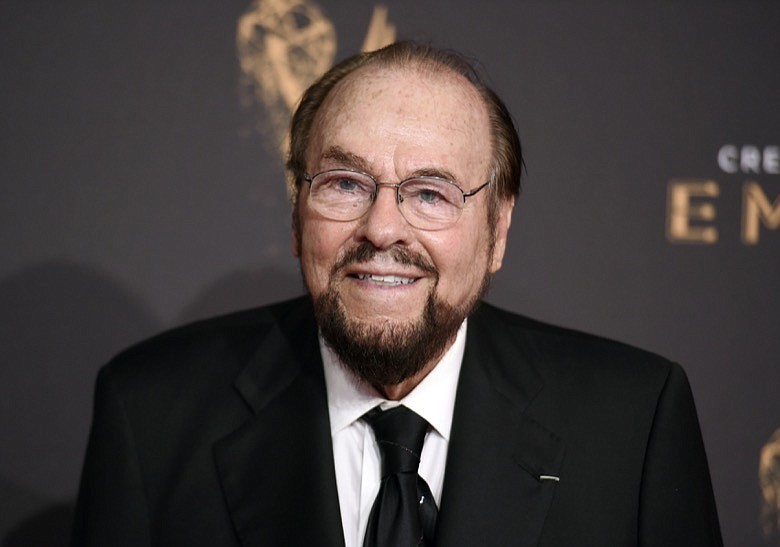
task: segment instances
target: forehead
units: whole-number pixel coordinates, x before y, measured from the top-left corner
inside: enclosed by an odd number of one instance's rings
[[[442,167],[473,186],[478,183],[470,177],[485,178],[490,164],[491,141],[487,110],[483,99],[468,81],[455,73],[414,68],[369,67],[358,69],[336,85],[321,106],[314,121],[306,162],[311,170],[326,166],[322,164],[331,149],[336,148],[360,157],[381,175],[390,175],[385,171],[394,170],[399,176],[408,175],[410,170]]]

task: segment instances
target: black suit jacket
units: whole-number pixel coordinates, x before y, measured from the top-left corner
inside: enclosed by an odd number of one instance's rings
[[[101,370],[96,388],[95,410],[76,514],[73,545],[106,546],[343,546],[343,542],[322,367],[310,299],[301,299],[194,324],[162,335],[126,351]],[[538,323],[484,304],[469,320],[466,349],[458,388],[437,531],[436,546],[709,546],[722,544],[705,455],[690,389],[681,368],[656,356],[616,343]]]

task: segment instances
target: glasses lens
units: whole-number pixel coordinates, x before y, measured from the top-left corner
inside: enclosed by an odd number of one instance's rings
[[[429,177],[406,180],[399,188],[399,192],[401,199],[400,206],[404,214],[411,224],[424,229],[433,229],[442,228],[456,221],[459,217],[464,204],[464,197],[462,191],[455,185],[447,180]]]
[[[355,172],[338,170],[321,172],[312,179],[309,198],[312,207],[325,217],[335,220],[354,220],[363,214],[371,203],[376,186],[373,180],[367,175]]]

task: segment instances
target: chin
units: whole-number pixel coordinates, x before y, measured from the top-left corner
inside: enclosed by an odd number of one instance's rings
[[[328,291],[314,299],[316,317],[325,342],[338,356],[345,367],[370,384],[376,386],[396,385],[416,375],[428,364],[440,358],[454,339],[470,308],[454,308],[438,300],[431,289],[419,313],[405,320],[374,313],[364,318],[355,314],[344,302],[337,291]]]

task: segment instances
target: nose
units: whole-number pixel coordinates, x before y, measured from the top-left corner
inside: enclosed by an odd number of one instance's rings
[[[385,249],[397,244],[407,245],[410,241],[411,235],[411,227],[401,213],[396,200],[396,188],[391,186],[379,186],[374,201],[368,211],[360,220],[360,225],[356,233],[357,239],[369,241],[375,248]]]

